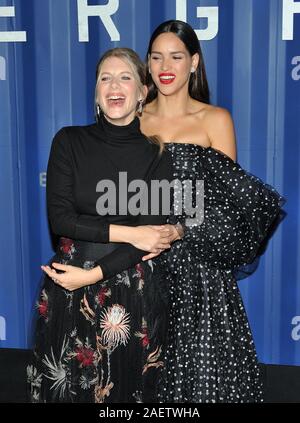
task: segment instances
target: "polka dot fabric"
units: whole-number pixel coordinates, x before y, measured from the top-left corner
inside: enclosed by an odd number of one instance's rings
[[[172,249],[159,257],[160,266],[155,267],[161,271],[158,276],[169,291],[170,318],[164,370],[161,377],[159,398],[160,402],[231,403],[261,402],[263,398],[262,386],[254,344],[241,297],[233,273],[237,267],[253,261],[262,242],[266,236],[283,203],[283,199],[274,189],[243,170],[239,165],[223,154],[211,148],[205,148],[192,144],[171,143],[166,145],[173,157],[174,169],[174,177],[180,181],[193,180],[193,198],[201,194],[196,180],[204,180],[204,218],[201,225],[187,226],[187,218],[192,217],[184,211],[179,215],[174,212],[180,208],[181,196],[175,194],[171,223],[182,223],[185,233],[182,240],[174,243]]]

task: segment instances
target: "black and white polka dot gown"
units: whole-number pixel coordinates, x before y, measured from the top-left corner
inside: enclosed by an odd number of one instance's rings
[[[193,195],[200,195],[201,184],[196,185],[196,180],[204,180],[204,218],[202,223],[191,227],[187,223],[188,213],[184,210],[178,215],[181,201],[177,191],[170,220],[171,223],[180,222],[186,231],[183,239],[174,243],[171,250],[160,256],[157,276],[169,292],[170,319],[165,361],[159,388],[159,402],[230,403],[261,402],[263,397],[261,381],[254,344],[241,297],[233,272],[237,267],[252,262],[271,225],[279,214],[283,199],[275,190],[254,176],[249,174],[229,158],[211,148],[204,148],[193,144],[171,143],[166,147],[172,154],[174,166],[174,177],[180,181],[193,180]]]

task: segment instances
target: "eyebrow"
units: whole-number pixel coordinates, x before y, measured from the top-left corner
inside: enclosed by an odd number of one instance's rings
[[[130,71],[122,71],[121,74],[129,74],[133,75],[134,74]],[[112,73],[107,71],[103,72],[100,72],[100,74],[103,74],[101,75],[106,74],[112,75]]]
[[[183,51],[172,51],[168,53],[173,54],[180,54],[178,53],[182,54],[185,54],[185,52]],[[164,54],[162,53],[157,51],[153,51],[149,54]]]

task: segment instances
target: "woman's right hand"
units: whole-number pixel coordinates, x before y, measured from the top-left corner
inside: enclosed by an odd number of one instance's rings
[[[180,224],[174,225],[168,224],[166,224],[160,227],[160,228],[164,227],[165,229],[169,229],[169,238],[170,244],[177,240],[182,239],[183,235],[184,237],[184,232],[182,227]],[[148,254],[142,257],[142,261],[145,261],[150,260],[158,256],[163,250],[159,250],[159,252],[155,253],[151,252]],[[151,226],[157,230],[158,226]]]
[[[172,235],[172,231],[165,225],[142,225],[132,228],[131,237],[130,243],[135,247],[139,249],[153,253],[158,254],[162,251],[171,247]]]

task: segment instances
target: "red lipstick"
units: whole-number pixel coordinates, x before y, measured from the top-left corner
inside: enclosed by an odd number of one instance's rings
[[[168,73],[164,72],[159,74],[159,79],[162,84],[170,84],[175,80],[176,76],[176,75],[172,73]]]

